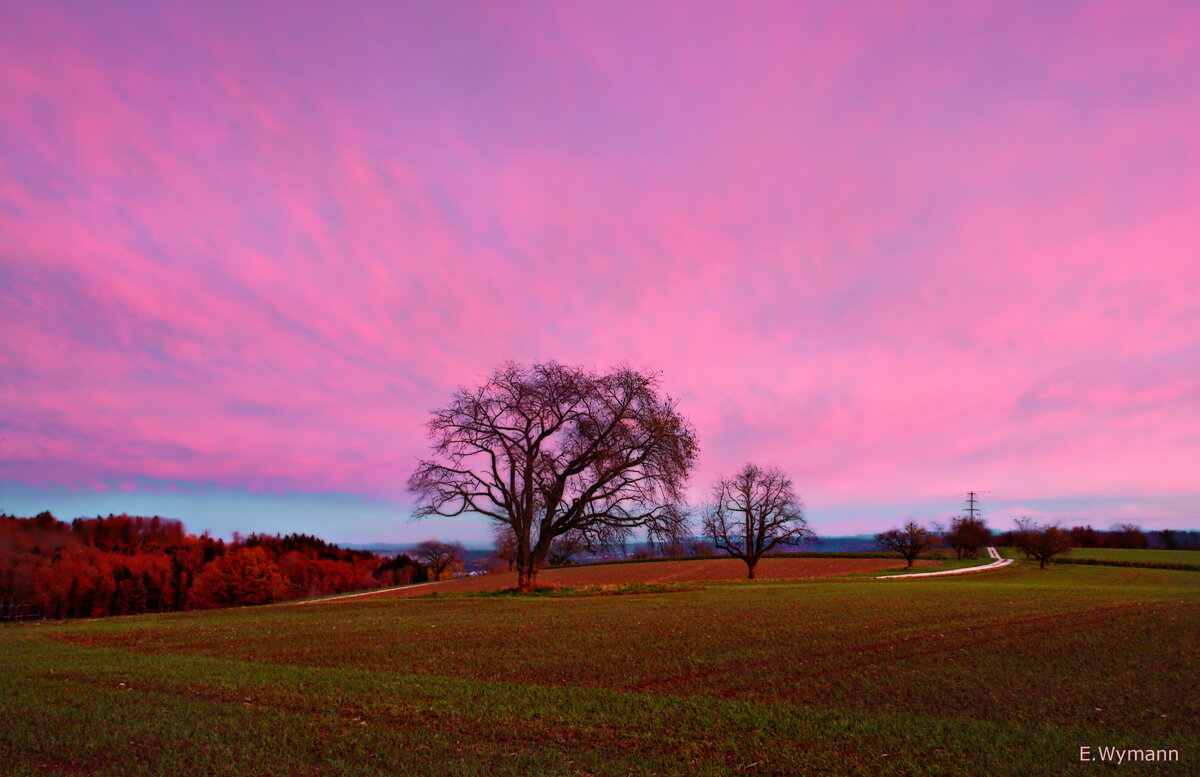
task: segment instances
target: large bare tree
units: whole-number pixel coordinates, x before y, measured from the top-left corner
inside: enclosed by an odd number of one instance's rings
[[[434,457],[421,461],[409,481],[409,489],[419,498],[415,516],[479,514],[511,529],[515,537],[519,590],[532,590],[554,539],[572,531],[599,542],[616,530],[642,526],[654,527],[681,519],[684,483],[698,453],[695,432],[670,397],[660,396],[659,376],[621,367],[602,374],[553,362],[528,366],[505,362],[481,386],[457,391],[447,407],[434,411],[428,425]]]
[[[747,464],[733,476],[721,479],[713,488],[713,503],[707,508],[704,518],[704,532],[712,541],[714,547],[744,561],[748,567],[748,579],[754,579],[757,563],[764,554],[778,546],[796,546],[815,536],[808,526],[790,479],[777,468],[764,468],[754,464]]]

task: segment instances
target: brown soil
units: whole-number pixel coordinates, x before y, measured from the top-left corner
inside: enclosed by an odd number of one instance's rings
[[[738,559],[702,559],[683,561],[657,561],[633,563],[589,565],[543,570],[538,577],[539,587],[562,586],[578,587],[642,583],[681,583],[746,580],[747,566]],[[862,574],[902,566],[903,562],[895,559],[829,558],[765,558],[758,565],[755,578],[763,580],[818,578],[850,574]],[[502,572],[379,593],[368,598],[389,598],[419,596],[435,593],[455,593],[511,589],[516,586],[516,573]],[[934,566],[940,563],[933,561],[917,561],[918,566]]]

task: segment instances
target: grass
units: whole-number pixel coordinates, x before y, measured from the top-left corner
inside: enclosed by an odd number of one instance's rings
[[[1194,565],[1200,565],[1200,551],[1176,550],[1124,549],[1092,548],[1074,548],[1068,556],[1076,558],[1110,561],[1127,561],[1157,563],[1172,563]]]
[[[862,578],[703,584],[634,596],[514,596],[372,599],[0,628],[0,665],[8,682],[0,707],[6,723],[0,753],[7,774],[179,775],[610,774],[1004,775],[1093,774],[1105,767],[1078,762],[1080,745],[1177,749],[1179,763],[1122,763],[1120,774],[1194,774],[1200,753],[1194,678],[1200,652],[1200,577],[1184,571],[1018,564],[995,572],[894,584]]]
[[[1079,564],[1090,564],[1135,567],[1200,570],[1200,551],[1173,550],[1089,548],[1073,548],[1070,552],[1054,559],[1052,563]],[[1010,546],[997,549],[1004,557],[1016,559],[1024,559],[1024,553]]]

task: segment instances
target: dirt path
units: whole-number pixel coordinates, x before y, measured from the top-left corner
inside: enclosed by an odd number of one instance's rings
[[[423,583],[399,586],[349,594],[345,594],[325,597],[323,598],[281,603],[287,605],[294,605],[317,604],[335,600],[377,595],[402,590],[412,589],[436,584],[438,582],[449,582],[447,581],[436,581]]]
[[[945,576],[974,573],[998,569],[1010,565],[1013,560],[1002,558],[995,547],[988,546],[987,550],[990,557],[995,560],[986,565],[934,572],[895,575],[881,576],[875,579],[897,579],[920,578],[935,576]]]

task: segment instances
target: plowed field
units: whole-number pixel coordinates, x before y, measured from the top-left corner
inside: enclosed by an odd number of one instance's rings
[[[538,575],[539,586],[568,586],[573,587],[615,585],[633,583],[683,583],[746,580],[746,563],[736,559],[701,559],[694,560],[585,565],[544,570]],[[853,574],[864,574],[903,566],[903,562],[897,559],[845,558],[766,558],[759,563],[755,574],[758,580],[808,579]],[[515,588],[517,581],[516,573],[494,573],[476,577],[454,579],[431,585],[384,592],[369,598],[389,598],[427,595],[431,593],[456,593],[501,590]],[[917,564],[935,569],[939,562],[921,560]]]

